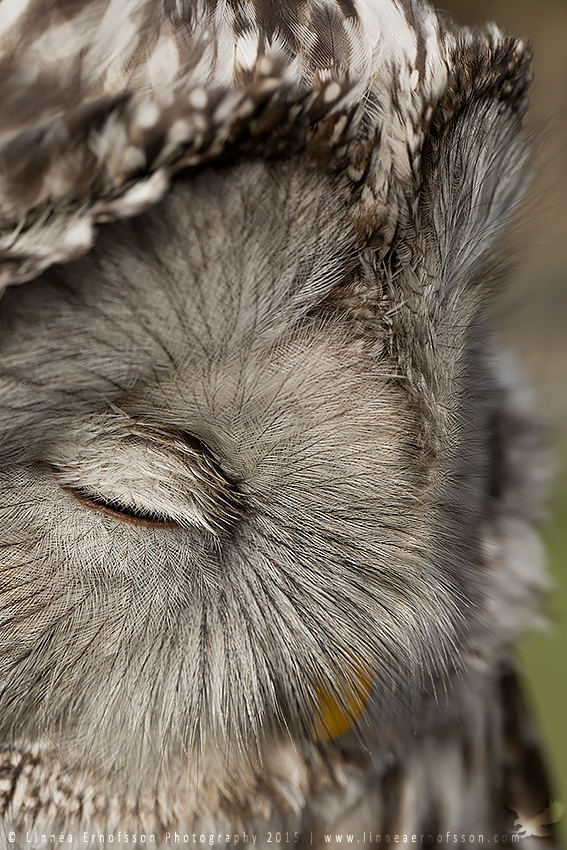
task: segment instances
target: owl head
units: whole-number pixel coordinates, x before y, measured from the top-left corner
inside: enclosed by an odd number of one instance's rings
[[[97,0],[75,4],[31,0],[2,17],[0,91],[0,432],[0,734],[7,743],[48,741],[68,763],[139,787],[190,768],[200,782],[230,783],[265,763],[277,742],[290,741],[299,753],[334,746],[337,732],[416,726],[422,702],[469,664],[489,664],[512,640],[527,608],[528,590],[507,596],[511,568],[501,553],[504,539],[532,546],[525,499],[510,517],[509,399],[492,349],[486,319],[494,286],[493,249],[526,185],[526,149],[521,130],[530,78],[530,48],[496,29],[463,30],[416,0],[336,0],[288,2]]]

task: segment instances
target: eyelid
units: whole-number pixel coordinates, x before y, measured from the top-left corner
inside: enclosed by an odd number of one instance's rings
[[[122,521],[146,527],[161,528],[173,528],[179,525],[174,519],[162,519],[156,516],[152,516],[141,511],[137,513],[135,509],[112,501],[108,501],[66,484],[61,483],[58,476],[59,470],[51,464],[52,471],[59,487],[72,495],[81,503],[90,509],[99,511]]]

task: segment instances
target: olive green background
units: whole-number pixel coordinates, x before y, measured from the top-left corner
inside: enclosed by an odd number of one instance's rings
[[[529,39],[534,47],[534,82],[527,124],[535,139],[535,175],[518,222],[507,240],[516,264],[501,302],[497,322],[502,338],[514,351],[534,390],[535,418],[542,423],[553,447],[555,471],[543,533],[549,558],[552,588],[547,608],[548,627],[545,632],[527,635],[520,648],[531,701],[544,737],[555,785],[555,796],[567,807],[567,0],[441,0],[436,4],[449,11],[459,23],[481,23],[493,21],[502,28]],[[559,824],[563,847],[567,847],[567,813]]]

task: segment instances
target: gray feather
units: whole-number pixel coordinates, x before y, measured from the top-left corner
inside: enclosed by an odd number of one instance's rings
[[[0,808],[4,833],[0,846],[44,846],[61,833],[72,847],[99,845],[98,835],[155,836],[155,846],[167,847],[167,834],[255,835],[264,847],[271,831],[324,845],[324,834],[423,835],[422,846],[433,846],[439,834],[512,836],[513,813],[549,805],[544,765],[516,680],[513,644],[536,615],[547,582],[535,526],[540,506],[538,456],[520,383],[494,348],[489,327],[496,245],[524,191],[529,170],[521,123],[527,104],[530,52],[524,43],[495,29],[461,30],[420,2],[188,3],[98,0],[73,4],[29,0],[0,14],[0,283]]]

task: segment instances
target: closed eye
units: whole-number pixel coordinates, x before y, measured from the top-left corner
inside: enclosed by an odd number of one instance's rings
[[[126,505],[120,502],[93,495],[82,489],[63,484],[58,480],[57,469],[52,466],[57,482],[62,489],[70,493],[80,502],[88,508],[100,511],[120,520],[148,527],[161,527],[169,528],[179,526],[175,520],[162,517],[150,511]]]

